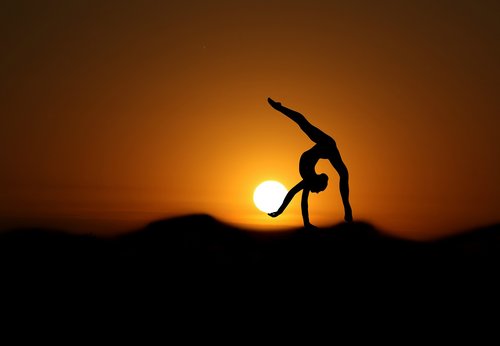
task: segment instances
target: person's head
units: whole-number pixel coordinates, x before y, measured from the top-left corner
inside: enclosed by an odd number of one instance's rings
[[[308,180],[308,187],[311,192],[318,193],[325,190],[328,184],[328,177],[325,173],[321,173],[321,174],[315,176],[309,179]]]

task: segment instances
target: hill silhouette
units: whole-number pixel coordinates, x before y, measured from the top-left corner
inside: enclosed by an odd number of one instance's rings
[[[160,273],[181,277],[188,274],[191,278],[213,275],[254,276],[266,275],[271,278],[279,276],[307,277],[351,276],[367,279],[380,278],[410,278],[422,280],[441,280],[445,277],[470,279],[492,275],[500,263],[500,240],[499,225],[464,232],[459,235],[430,242],[418,242],[395,238],[385,235],[371,225],[363,222],[345,223],[312,231],[299,228],[277,233],[246,230],[227,225],[209,215],[199,214],[181,216],[153,222],[141,229],[111,238],[104,238],[88,235],[75,235],[59,230],[35,229],[17,229],[0,234],[0,260],[4,271],[29,275],[53,275],[105,277],[155,277]]]
[[[110,316],[122,318],[131,310],[146,311],[151,308],[193,320],[192,311],[196,311],[201,326],[213,318],[212,311],[224,312],[225,320],[231,320],[230,316],[246,316],[249,312],[259,314],[271,307],[283,318],[294,311],[319,311],[355,314],[355,311],[370,310],[373,318],[391,304],[394,313],[408,315],[415,311],[426,313],[437,306],[451,307],[453,311],[467,307],[488,306],[496,299],[499,286],[496,279],[500,263],[499,225],[474,230],[433,242],[416,242],[388,236],[368,223],[359,222],[345,223],[313,231],[297,228],[284,232],[270,233],[237,228],[219,221],[208,214],[182,216],[156,221],[136,231],[113,237],[71,234],[62,230],[36,229],[16,229],[0,234],[0,271],[2,279],[1,296],[14,303],[13,312],[21,305],[30,310],[50,311],[57,304],[67,316],[77,316],[79,311],[93,313],[107,306]],[[260,316],[265,318],[274,324],[272,316]]]

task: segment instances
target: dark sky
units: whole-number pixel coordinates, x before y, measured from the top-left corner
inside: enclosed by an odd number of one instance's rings
[[[500,3],[496,1],[140,1],[74,1],[3,1],[0,5],[1,62],[0,67],[0,210],[1,226],[47,225],[100,232],[118,231],[162,217],[203,211],[234,224],[268,228],[301,224],[300,203],[294,201],[280,219],[271,219],[253,205],[252,192],[259,183],[268,179],[279,180],[289,189],[299,180],[298,157],[313,144],[287,119],[269,107],[265,99],[271,97],[304,114],[315,125],[334,137],[349,169],[354,217],[408,237],[428,237],[500,221],[500,147],[498,140],[500,101]],[[331,177],[328,190],[310,198],[311,221],[320,226],[341,222],[343,215],[336,173],[326,162],[317,166]]]

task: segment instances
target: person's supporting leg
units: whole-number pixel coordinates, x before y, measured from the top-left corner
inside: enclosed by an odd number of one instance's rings
[[[344,220],[347,222],[353,222],[352,211],[349,200],[349,174],[347,168],[339,156],[338,159],[333,160],[331,159],[329,160],[338,173],[339,175],[339,188],[344,208],[345,213]]]

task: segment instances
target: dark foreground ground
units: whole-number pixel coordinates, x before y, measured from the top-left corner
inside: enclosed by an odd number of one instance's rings
[[[311,302],[317,299],[330,299],[343,304],[356,297],[353,302],[380,302],[397,297],[403,305],[418,299],[425,301],[446,297],[454,304],[454,296],[460,296],[459,302],[484,302],[499,295],[497,280],[500,273],[500,225],[468,231],[460,235],[429,243],[413,242],[384,236],[368,223],[342,224],[329,228],[310,231],[295,229],[287,233],[269,234],[245,231],[228,226],[207,215],[191,215],[154,222],[135,232],[113,238],[73,235],[64,232],[39,229],[14,230],[0,235],[0,263],[2,279],[2,290],[29,298],[44,292],[50,296],[90,297],[94,299],[105,299],[125,296],[124,301],[153,301],[167,298],[173,303],[181,301],[185,304],[201,300],[214,302],[233,296],[236,302],[253,298],[275,301],[287,296],[290,304],[297,298]]]
[[[416,280],[437,282],[447,280],[487,280],[499,274],[500,256],[500,224],[474,230],[456,236],[432,242],[414,242],[384,236],[368,223],[339,224],[333,227],[311,231],[295,229],[285,233],[274,234],[244,231],[224,224],[207,215],[191,215],[153,222],[143,229],[113,238],[100,238],[92,236],[72,235],[63,231],[40,229],[22,229],[0,234],[0,260],[4,274],[23,274],[25,279],[46,275],[54,278],[79,277],[89,280],[135,280],[178,279],[195,280],[207,277],[231,279],[243,279],[247,278],[267,280],[291,279],[332,280],[351,277],[356,280]]]
[[[471,334],[475,344],[482,337],[497,335],[500,287],[497,281],[500,271],[500,225],[468,231],[458,236],[427,243],[419,243],[387,237],[367,223],[343,224],[310,232],[300,229],[278,234],[253,233],[228,226],[207,215],[191,215],[154,222],[143,229],[115,238],[101,238],[71,235],[65,232],[40,229],[16,230],[0,234],[0,301],[4,333],[20,327],[20,332],[13,333],[16,340],[34,336],[39,341],[42,334],[51,340],[104,342],[103,333],[112,343],[121,340],[142,345],[148,340],[210,342],[230,341],[232,345],[247,341],[310,344],[317,338],[328,342],[390,340],[405,344],[410,340],[437,341],[436,332],[449,342],[451,337],[464,342],[464,335]]]

